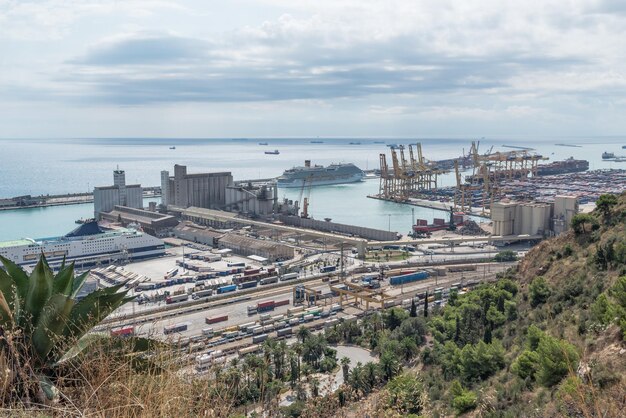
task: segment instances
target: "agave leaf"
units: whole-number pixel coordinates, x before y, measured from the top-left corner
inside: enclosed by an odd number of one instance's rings
[[[54,278],[53,283],[53,294],[59,293],[69,297],[71,295],[74,276],[74,262],[69,265],[61,268]]]
[[[87,271],[82,274],[78,276],[74,277],[72,285],[71,296],[73,298],[75,298],[87,279],[89,275],[89,271]]]
[[[0,326],[4,328],[12,328],[13,322],[13,317],[11,311],[7,302],[2,292],[0,292]]]
[[[101,289],[91,293],[75,305],[71,311],[68,323],[63,331],[63,335],[68,338],[79,338],[93,327],[100,322],[114,310],[120,306],[126,295],[126,292],[114,293],[111,289],[119,290],[120,285],[105,289]]]
[[[17,288],[13,280],[6,271],[0,268],[0,293],[3,297],[9,311],[14,321],[16,317],[19,317],[20,311],[20,300],[17,296]]]
[[[57,399],[59,395],[59,391],[56,387],[48,377],[44,375],[38,375],[39,384],[47,399],[51,401]]]
[[[84,350],[92,344],[100,340],[110,338],[106,333],[90,333],[83,336],[73,345],[65,352],[63,356],[59,358],[52,366],[57,366],[66,362],[80,354]]]
[[[30,327],[34,326],[37,322],[44,306],[50,297],[52,292],[52,283],[53,277],[52,272],[48,266],[44,255],[42,254],[38,263],[33,271],[29,280],[29,286],[25,301],[25,314],[30,315]]]
[[[29,278],[26,272],[19,266],[10,260],[4,257],[0,256],[0,260],[4,266],[5,269],[17,288],[17,294],[22,301],[23,301],[27,293],[29,284]]]
[[[63,258],[60,268],[60,270],[63,270],[65,268],[66,264],[66,255],[64,255]]]
[[[62,332],[68,320],[69,315],[75,303],[73,300],[62,294],[53,294],[44,307],[41,315],[32,335],[32,341],[35,351],[41,360],[46,361],[52,351],[56,346],[58,352],[59,346],[66,342],[62,336]]]

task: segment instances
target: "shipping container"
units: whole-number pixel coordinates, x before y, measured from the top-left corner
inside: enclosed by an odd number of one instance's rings
[[[284,337],[291,336],[293,332],[292,328],[286,328],[282,329],[279,329],[277,332],[277,337]]]
[[[239,325],[238,324],[238,329],[241,331],[248,331],[248,330],[256,325],[256,322],[251,322]]]
[[[202,335],[208,338],[212,337],[214,335],[214,331],[213,328],[206,328],[202,329]]]
[[[221,315],[223,316],[210,317],[206,317],[205,319],[205,323],[208,324],[213,324],[219,322],[227,321],[228,319],[228,315]]]
[[[257,311],[259,312],[263,312],[273,310],[275,306],[275,302],[273,300],[271,301],[259,302],[257,305]]]
[[[239,336],[239,331],[231,331],[223,333],[223,337],[227,339],[233,339]]]
[[[326,273],[335,271],[337,267],[335,266],[327,266],[320,268],[320,272],[322,273]]]
[[[263,327],[260,325],[256,325],[253,327],[251,327],[251,331],[253,335],[258,335],[263,333]]]
[[[188,327],[188,324],[184,323],[181,323],[177,324],[171,325],[164,327],[163,332],[166,335],[179,332],[186,331]]]
[[[254,353],[260,351],[261,348],[260,345],[255,344],[248,347],[244,348],[238,350],[238,355],[241,356],[245,356],[245,355]]]
[[[255,305],[251,305],[247,306],[247,311],[248,315],[253,315],[257,313],[257,306]]]
[[[289,299],[288,299],[280,301],[274,303],[276,304],[273,306],[277,307],[282,306],[289,305]]]
[[[428,278],[428,273],[425,271],[420,271],[403,275],[390,277],[389,282],[392,285],[400,285],[417,281],[424,280]]]
[[[244,276],[248,276],[252,275],[257,274],[261,271],[259,268],[255,268],[251,269],[248,269],[244,270],[243,274]]]
[[[331,312],[335,312],[342,311],[343,309],[343,307],[341,305],[337,304],[333,304],[332,306],[331,304],[330,310]]]
[[[223,286],[218,288],[217,291],[218,294],[222,294],[224,293],[236,291],[237,287],[236,285],[226,285],[228,286]]]
[[[231,263],[227,263],[227,267],[245,267],[245,262],[233,262]]]
[[[253,336],[252,340],[253,344],[257,344],[260,343],[264,341],[268,338],[268,335],[266,334],[260,334],[262,335]]]
[[[303,312],[305,308],[302,306],[297,307],[289,308],[287,312],[289,316],[291,316],[295,314]]]
[[[328,320],[324,322],[324,327],[331,327],[339,323],[339,321],[337,318],[333,318],[333,319]]]
[[[293,318],[289,320],[289,325],[291,326],[298,325],[300,323],[301,319],[299,318]]]
[[[314,320],[315,318],[313,314],[305,314],[303,317],[304,322],[309,322]]]

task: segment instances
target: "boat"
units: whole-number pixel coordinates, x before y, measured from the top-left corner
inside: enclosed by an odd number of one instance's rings
[[[89,222],[93,220],[93,218],[83,219],[85,218],[81,218],[74,221],[76,222],[74,223],[79,224],[83,224],[87,222]]]
[[[61,237],[34,239],[26,238],[18,240],[0,242],[0,255],[22,266],[33,265],[37,263],[41,254],[45,254],[48,262],[52,266],[59,266],[64,259],[69,262],[74,260],[78,266],[86,266],[123,259],[140,259],[161,256],[165,254],[165,247],[162,240],[132,228],[125,228],[107,229],[100,226],[95,220],[91,219],[86,221],[69,233]]]
[[[310,141],[310,143],[315,144],[321,144],[325,142],[323,141],[316,140],[314,141]]]
[[[265,146],[268,145],[268,142],[260,142],[257,144]]]
[[[602,153],[602,159],[611,159],[615,158],[615,154],[611,152],[606,152],[606,151]]]
[[[626,149],[626,145],[625,145],[621,147],[623,148],[621,149]]]
[[[542,164],[537,166],[537,170],[536,174],[540,176],[547,175],[551,175],[581,172],[587,171],[589,168],[589,162],[585,160],[578,160],[571,157],[567,159],[562,161],[555,161],[548,164]]]
[[[169,147],[170,150],[173,150],[177,148],[174,146]]]
[[[278,155],[280,154],[279,150],[274,150],[272,151],[265,151],[265,154],[272,155]]]
[[[349,145],[361,145],[361,142],[350,142]]]
[[[284,171],[283,175],[277,178],[277,183],[278,187],[287,188],[291,188],[307,186],[315,186],[341,184],[357,182],[362,181],[365,175],[363,171],[352,163],[331,164],[326,167],[319,165],[311,165],[311,160],[305,160],[305,166],[295,167]]]
[[[377,144],[383,144],[386,142],[384,141],[375,141],[372,143]]]

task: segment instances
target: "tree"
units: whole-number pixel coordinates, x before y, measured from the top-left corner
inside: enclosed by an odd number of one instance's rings
[[[407,374],[403,374],[392,379],[389,383],[386,388],[389,394],[389,406],[403,416],[411,414],[417,415],[422,412],[424,405],[424,397],[425,397],[423,384],[415,377]]]
[[[425,337],[427,332],[427,328],[424,319],[416,317],[414,318],[409,317],[402,321],[400,325],[391,333],[392,337],[399,341],[407,337],[413,339],[417,345],[421,345],[425,341]]]
[[[511,370],[516,374],[522,379],[526,379],[529,378],[533,380],[535,379],[535,375],[537,371],[539,360],[539,355],[534,351],[528,350],[524,350],[518,357],[511,366]]]
[[[577,352],[574,346],[565,341],[554,338],[548,335],[544,334],[539,343],[537,350],[539,361],[539,365],[537,373],[537,380],[543,385],[547,387],[553,386],[560,382],[568,373],[575,373],[577,368],[579,357]]]
[[[400,345],[401,351],[405,361],[409,361],[420,351],[414,339],[408,336],[401,340]]]
[[[410,313],[409,316],[412,317],[417,317],[417,304],[416,306],[415,298],[412,298],[411,303]]]
[[[602,194],[596,202],[596,207],[603,217],[606,224],[610,222],[612,208],[619,202],[616,196],[612,194]]]
[[[388,329],[392,331],[398,327],[403,321],[409,317],[409,316],[405,309],[399,308],[394,306],[393,308],[386,310],[383,317],[385,325]]]
[[[64,261],[56,276],[49,266],[43,253],[30,275],[12,261],[0,256],[4,269],[0,269],[0,330],[4,338],[0,342],[0,349],[8,364],[18,365],[23,364],[28,365],[25,369],[9,371],[14,382],[9,383],[19,392],[23,401],[42,392],[30,386],[29,382],[36,381],[47,398],[51,400],[57,397],[58,393],[52,381],[53,375],[60,365],[79,354],[91,344],[108,338],[105,334],[87,333],[113,311],[134,297],[127,297],[127,291],[121,291],[125,283],[94,291],[79,301],[75,298],[88,277],[88,272],[76,277],[74,273],[74,263],[66,265]],[[150,342],[147,340],[134,338],[130,342],[137,348]]]
[[[393,377],[398,374],[401,369],[401,366],[396,356],[393,352],[389,351],[385,351],[381,356],[379,365],[380,365],[381,372],[385,381],[389,380]]]
[[[310,330],[303,326],[300,326],[297,331],[297,337],[301,342],[303,344],[305,343],[306,339],[310,337],[312,335],[311,334]]]
[[[423,316],[426,317],[428,317],[428,299],[429,295],[427,290],[425,294],[424,305]]]
[[[509,250],[498,252],[494,258],[495,262],[504,262],[513,261],[517,260],[517,256],[516,252]]]
[[[531,283],[529,288],[530,300],[531,307],[535,307],[546,302],[551,293],[550,288],[546,281],[543,277],[536,277]]]
[[[347,357],[343,356],[340,362],[342,368],[343,380],[347,383],[349,379],[349,367],[351,360]]]
[[[593,229],[598,227],[598,222],[592,215],[583,213],[581,214],[577,214],[573,216],[571,222],[571,226],[577,236],[588,232],[585,227],[586,223],[587,224],[591,225],[592,230]]]

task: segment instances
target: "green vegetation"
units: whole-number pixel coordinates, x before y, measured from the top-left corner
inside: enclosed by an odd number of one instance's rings
[[[506,250],[498,253],[494,256],[494,261],[499,262],[507,262],[514,261],[518,259],[516,252],[510,250]]]

